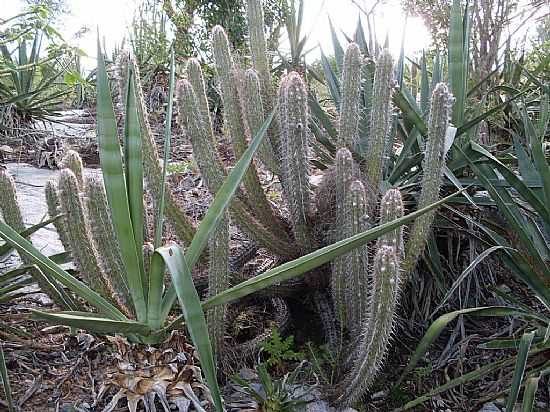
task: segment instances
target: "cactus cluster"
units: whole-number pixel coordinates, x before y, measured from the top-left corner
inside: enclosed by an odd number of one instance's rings
[[[393,148],[392,121],[393,58],[387,49],[378,54],[374,76],[367,139],[360,121],[362,108],[361,91],[364,87],[364,59],[358,46],[351,42],[343,59],[337,145],[334,165],[327,169],[317,189],[311,182],[311,150],[307,87],[300,73],[292,72],[282,75],[277,94],[274,90],[266,52],[261,4],[258,0],[248,0],[248,20],[253,68],[245,70],[236,61],[223,28],[216,26],[212,32],[212,48],[224,110],[225,132],[229,137],[237,158],[245,151],[248,142],[275,106],[277,112],[259,151],[259,160],[252,164],[230,209],[227,217],[252,238],[284,261],[313,251],[321,246],[363,232],[373,225],[388,222],[403,216],[404,210],[400,190],[383,185],[387,157]],[[434,212],[416,220],[406,243],[402,228],[396,229],[377,240],[334,260],[328,274],[330,280],[312,288],[309,283],[298,292],[309,294],[326,330],[326,337],[340,364],[340,383],[336,386],[335,397],[341,405],[349,405],[360,398],[372,383],[387,351],[395,322],[401,287],[420,256],[434,217]],[[204,87],[204,81],[198,61],[190,59],[184,77],[177,85],[180,125],[187,131],[193,148],[193,154],[205,182],[211,193],[216,194],[226,173],[225,166],[220,160]],[[438,200],[444,161],[444,142],[450,107],[450,95],[445,84],[438,84],[433,93],[420,194],[417,204],[421,208]],[[288,214],[286,221],[268,201],[258,177],[259,167],[263,167],[279,178]],[[212,262],[209,283],[212,294],[227,287],[226,255],[218,251],[220,261]],[[220,340],[224,332],[223,313],[209,313],[209,327],[218,351],[223,349]],[[211,241],[211,252],[226,245],[226,220]],[[310,276],[323,277],[322,270]]]

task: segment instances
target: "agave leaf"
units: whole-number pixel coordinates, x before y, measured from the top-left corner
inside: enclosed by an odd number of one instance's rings
[[[128,279],[128,284],[132,297],[137,316],[139,321],[145,321],[147,316],[144,289],[137,249],[131,218],[128,190],[124,174],[122,156],[117,134],[117,127],[104,60],[98,38],[97,100],[97,124],[101,164],[106,192],[114,228],[117,236],[125,269]],[[140,250],[143,245],[139,245]]]
[[[515,368],[514,371],[510,393],[506,405],[506,412],[512,412],[512,411],[517,400],[524,374],[528,356],[534,336],[534,332],[533,332],[523,334],[523,335],[520,341]]]
[[[188,263],[184,255],[178,247],[174,246],[168,246],[157,249],[154,253],[161,256],[169,270],[188,329],[194,344],[198,351],[201,364],[201,368],[204,372],[217,412],[223,412],[223,407],[220,390],[216,379],[217,373],[211,344],[204,314],[197,291],[194,286],[193,280]]]
[[[66,311],[51,313],[30,309],[34,318],[47,321],[54,324],[59,324],[95,332],[102,334],[121,334],[125,335],[132,334],[136,334],[146,336],[151,333],[151,329],[148,325],[129,320],[115,320],[108,318],[99,317],[95,314],[87,312]]]
[[[9,412],[15,412],[15,404],[12,397],[12,393],[9,379],[5,359],[3,350],[3,346],[0,342],[0,375],[2,382],[4,390],[6,401],[8,408]]]
[[[58,215],[51,218],[38,223],[27,228],[20,233],[21,237],[27,238],[34,233],[40,229],[52,223],[62,216]],[[9,253],[14,249],[7,243],[0,245],[0,259]]]
[[[534,407],[535,396],[540,378],[540,376],[534,376],[536,377],[531,377],[526,380],[525,388],[523,397],[523,401],[522,412],[532,412]]]

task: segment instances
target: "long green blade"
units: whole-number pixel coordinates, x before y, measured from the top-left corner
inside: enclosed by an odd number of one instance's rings
[[[132,334],[138,334],[144,336],[150,335],[151,329],[148,325],[129,320],[124,321],[98,317],[94,314],[86,312],[60,312],[50,313],[31,309],[34,318],[44,320],[53,324],[65,325],[102,334],[121,334],[125,335]]]
[[[10,383],[8,375],[7,370],[2,344],[0,344],[0,374],[8,407],[9,412],[15,412],[15,405],[13,401]]]
[[[146,304],[140,266],[131,218],[127,187],[124,174],[121,150],[117,135],[117,127],[104,60],[98,39],[97,99],[97,126],[100,151],[100,158],[104,182],[111,213],[113,224],[117,237],[128,280],[128,284],[136,312],[139,321],[146,321]],[[142,230],[141,226],[135,230]]]
[[[169,269],[176,292],[186,323],[188,329],[194,344],[198,351],[202,370],[205,375],[217,412],[223,412],[223,408],[220,390],[216,378],[216,369],[214,361],[213,353],[205,318],[199,297],[194,285],[191,273],[185,257],[179,248],[174,246],[169,246],[158,249],[155,253],[161,256]]]
[[[203,305],[204,309],[227,303],[256,292],[270,286],[293,278],[329,262],[335,258],[379,237],[384,234],[415,219],[420,216],[444,203],[461,192],[461,190],[439,201],[391,222],[386,223],[346,239],[340,241],[294,260],[286,263],[239,284],[207,300]]]
[[[522,412],[532,412],[533,410],[535,400],[535,396],[540,378],[540,375],[535,377],[531,377],[527,379],[526,383],[523,397],[523,401]]]
[[[510,393],[506,405],[506,412],[512,412],[516,403],[525,371],[528,356],[535,333],[533,332],[523,334],[523,335],[520,341],[515,368],[514,371]]]

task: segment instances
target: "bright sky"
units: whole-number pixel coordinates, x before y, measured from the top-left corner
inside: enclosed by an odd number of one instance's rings
[[[138,0],[67,0],[71,13],[65,17],[61,33],[70,44],[81,47],[90,57],[82,62],[86,68],[95,67],[96,41],[96,26],[107,42],[107,49],[111,49],[116,44],[120,44],[127,31],[127,27],[132,19],[133,11]],[[352,0],[305,0],[304,17],[304,32],[309,34],[308,49],[320,44],[327,55],[333,53],[329,22],[329,15],[336,30],[342,30],[349,35],[353,35],[360,12]],[[405,18],[400,6],[400,0],[387,0],[377,6],[375,20],[377,35],[381,41],[388,35],[390,42],[390,48],[396,56],[399,52],[402,34],[405,24]],[[429,46],[430,38],[428,31],[419,17],[408,18],[406,28],[405,54],[410,56]],[[2,4],[0,11],[0,19],[12,16],[22,8],[23,0],[0,0]],[[354,0],[368,11],[377,0]],[[79,39],[74,39],[74,34],[84,26],[89,27],[90,31]],[[311,53],[308,60],[313,60],[319,56],[319,50]],[[281,44],[284,48],[285,41]]]
[[[77,45],[85,51],[92,58],[82,63],[89,68],[95,66],[94,59],[96,46],[96,27],[99,27],[100,32],[106,40],[108,49],[120,42],[126,33],[127,27],[132,18],[134,8],[137,0],[67,0],[71,13],[64,18],[61,33],[70,44]],[[309,34],[310,40],[308,49],[320,44],[326,54],[332,54],[332,44],[328,20],[329,15],[337,30],[343,30],[349,35],[353,34],[359,14],[358,8],[349,0],[305,0],[304,19],[304,32]],[[384,4],[377,7],[376,27],[378,35],[383,40],[388,33],[392,51],[398,55],[405,18],[399,6],[399,0],[389,0]],[[422,22],[419,18],[409,18],[407,24],[407,34],[406,51],[408,55],[427,47],[429,43],[429,34]],[[0,8],[0,18],[11,16],[21,9],[23,2],[19,0],[2,0],[8,3]],[[92,29],[79,39],[74,39],[74,34],[84,26]],[[360,0],[356,3],[368,6],[372,1]],[[308,60],[319,56],[319,51],[312,53]]]

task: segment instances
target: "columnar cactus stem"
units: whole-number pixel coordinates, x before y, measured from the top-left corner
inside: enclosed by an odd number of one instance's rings
[[[227,125],[236,157],[240,159],[247,147],[244,121],[239,101],[238,90],[242,82],[242,72],[235,66],[230,50],[228,38],[222,26],[215,26],[212,31],[212,44],[217,73],[220,81],[223,102]],[[280,221],[275,215],[260,183],[254,163],[251,163],[243,179],[243,183],[249,198],[247,202],[251,207],[255,216],[268,228]]]
[[[162,181],[162,169],[156,147],[153,131],[149,122],[140,77],[138,65],[136,61],[132,58],[131,62],[134,73],[133,77],[136,84],[136,102],[138,117],[143,135],[143,145],[144,157],[143,155],[145,177],[148,184],[148,188],[152,193],[155,200],[159,199]],[[172,224],[178,238],[187,244],[190,244],[195,233],[194,225],[179,206],[170,189],[167,183],[164,188],[165,192],[165,209],[167,218]]]
[[[385,194],[381,200],[380,207],[380,219],[379,224],[387,223],[397,219],[404,215],[404,208],[400,191],[397,189],[390,189]],[[378,240],[378,246],[389,246],[394,247],[398,258],[402,259],[404,254],[403,235],[403,226],[401,226],[381,236]]]
[[[225,177],[223,164],[217,155],[217,151],[211,144],[209,123],[197,109],[198,105],[195,89],[188,81],[184,80],[178,83],[178,101],[180,105],[180,122],[188,129],[193,149],[193,155],[210,192],[214,195],[221,186]],[[278,236],[262,225],[250,213],[247,206],[237,196],[230,205],[233,218],[239,227],[263,245],[274,252],[288,257],[294,255],[290,240],[286,234]]]
[[[249,31],[251,55],[254,68],[258,74],[260,80],[262,92],[262,99],[266,115],[274,109],[275,91],[273,88],[269,61],[267,55],[267,51],[264,30],[264,22],[262,5],[260,0],[247,0],[247,7],[248,25]],[[280,127],[278,119],[274,118],[268,130],[268,137],[270,141],[277,159],[280,159],[282,155],[282,149],[280,139]]]
[[[246,121],[245,125],[247,129],[247,134],[252,138],[260,129],[265,119],[265,115],[264,111],[259,79],[256,70],[249,69],[245,72],[243,86],[239,89],[242,108]],[[259,157],[267,168],[276,175],[280,174],[279,162],[275,155],[270,139],[265,139],[262,143],[258,151]]]
[[[209,265],[208,290],[209,296],[213,296],[226,290],[229,286],[229,220],[226,216],[219,224],[209,240]],[[210,337],[215,349],[216,356],[220,359],[224,344],[226,305],[219,305],[208,311],[207,316],[207,321]]]
[[[60,204],[59,200],[57,184],[53,181],[48,181],[45,186],[45,195],[48,211],[49,216],[52,218],[56,216],[61,214]],[[67,230],[64,224],[64,218],[61,218],[54,221],[53,224],[58,234],[60,240],[65,249],[69,249],[69,244],[66,232]]]
[[[17,201],[15,182],[10,174],[4,169],[0,168],[0,209],[4,222],[19,233],[25,230],[25,227],[20,208]]]
[[[354,43],[350,43],[346,52],[343,65],[342,82],[342,96],[340,112],[338,136],[338,143],[340,147],[347,147],[353,150],[357,150],[359,141],[358,130],[360,115],[361,79],[361,53],[358,45]]]
[[[113,289],[105,280],[98,261],[97,253],[93,245],[90,232],[89,223],[87,222],[82,201],[79,194],[79,188],[77,179],[73,172],[68,169],[63,169],[60,174],[59,179],[59,193],[61,209],[64,215],[65,223],[67,230],[67,236],[70,246],[70,252],[73,258],[73,261],[88,285],[103,296],[114,296]]]
[[[368,245],[364,245],[349,252],[344,258],[349,272],[348,277],[350,278],[347,287],[346,309],[348,324],[348,329],[354,333],[358,332],[362,324],[367,318],[368,286],[368,272],[369,256]],[[357,180],[351,183],[346,204],[348,217],[345,227],[347,238],[362,232],[368,229],[368,222],[366,216],[367,201],[365,188],[361,182]]]
[[[63,168],[67,168],[71,170],[74,174],[79,184],[80,189],[82,190],[84,186],[83,162],[80,156],[76,151],[72,150],[68,150],[64,156],[61,163]]]
[[[125,267],[120,252],[118,241],[115,234],[112,223],[105,191],[102,181],[97,178],[94,177],[86,179],[85,190],[86,210],[90,224],[90,232],[93,243],[103,275],[110,282],[116,295],[115,300],[121,303],[127,314],[132,306],[132,301],[125,273]]]
[[[337,401],[344,406],[349,406],[359,400],[365,391],[371,384],[385,356],[395,323],[395,313],[398,302],[400,282],[399,269],[399,261],[392,247],[383,246],[378,249],[374,259],[373,270],[372,292],[369,302],[369,310],[368,321],[364,322],[360,342],[355,348],[353,360],[353,367],[342,384],[342,394]]]
[[[307,99],[307,93],[303,81],[298,73],[292,71],[281,83],[279,100],[280,110],[280,119],[282,134],[283,155],[282,159],[284,182],[283,188],[287,198],[291,221],[296,241],[303,252],[307,253],[313,249],[309,218],[311,199],[309,180],[309,155]]]
[[[423,208],[438,200],[443,170],[445,164],[444,153],[445,138],[452,106],[452,97],[445,84],[439,83],[434,89],[432,95],[428,126],[428,135],[423,163],[423,176],[420,196],[417,203],[417,209]],[[432,210],[417,218],[414,223],[406,247],[405,259],[403,265],[404,274],[408,274],[415,266],[424,249],[427,238],[437,210]]]
[[[339,241],[349,236],[349,231],[345,230],[349,215],[349,208],[346,207],[346,203],[349,199],[349,192],[354,173],[353,168],[353,161],[351,153],[347,148],[337,150],[336,157],[336,215],[334,231],[334,241]],[[331,290],[337,319],[340,325],[341,331],[343,336],[343,330],[348,323],[347,315],[346,294],[348,283],[348,279],[349,269],[346,264],[346,259],[344,255],[335,259],[332,263]]]
[[[384,163],[384,151],[390,127],[392,77],[393,71],[393,59],[388,49],[384,49],[380,54],[376,66],[373,88],[370,127],[369,126],[370,134],[367,151],[365,157],[366,181],[370,191],[376,195],[379,193],[379,189]],[[376,196],[369,197],[369,210],[370,214],[374,213],[377,200]]]

